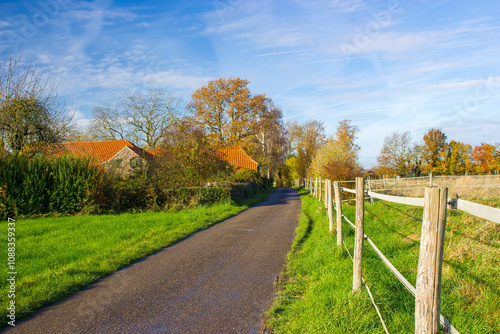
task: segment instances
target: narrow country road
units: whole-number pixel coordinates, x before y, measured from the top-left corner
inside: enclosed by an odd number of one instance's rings
[[[279,188],[264,202],[139,261],[105,278],[63,301],[42,310],[6,331],[8,333],[133,333],[259,333],[262,321],[262,315],[272,300],[274,292],[274,282],[277,275],[282,269],[292,242],[300,211],[301,201],[296,191],[289,188]]]

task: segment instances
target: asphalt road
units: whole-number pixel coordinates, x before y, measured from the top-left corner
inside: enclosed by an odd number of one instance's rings
[[[287,188],[279,188],[265,201],[237,215],[189,237],[125,268],[105,278],[63,301],[39,311],[33,316],[20,322],[5,332],[12,333],[175,333],[258,333],[262,323],[262,314],[271,303],[274,293],[274,282],[277,274],[281,272],[291,245],[301,206],[300,198],[295,190]]]

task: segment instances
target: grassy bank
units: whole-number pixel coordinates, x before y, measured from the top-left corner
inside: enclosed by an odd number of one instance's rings
[[[21,219],[16,222],[16,267],[17,274],[16,283],[16,321],[47,305],[66,297],[91,283],[137,260],[155,252],[199,230],[232,216],[265,199],[273,190],[268,190],[238,205],[227,202],[180,211],[176,213],[169,212],[132,214],[87,216],[78,216],[32,219]],[[9,301],[7,280],[7,220],[1,222],[4,237],[0,238],[0,247],[5,269],[1,271],[0,282],[1,327],[7,326],[6,309]]]
[[[358,294],[352,295],[352,262],[346,251],[337,249],[335,235],[329,235],[326,214],[322,204],[301,190],[303,210],[293,251],[289,255],[289,261],[282,289],[268,315],[268,324],[274,333],[385,333],[365,290]],[[500,280],[500,226],[480,220],[460,212],[448,211],[443,270],[442,295],[442,314],[449,319],[460,333],[500,333],[500,290],[497,285]],[[411,283],[415,286],[418,257],[422,209],[408,206],[377,201],[372,205],[367,203],[365,207],[365,232]],[[392,275],[367,243],[365,243],[363,262],[363,275],[370,287],[390,333],[410,333],[414,331],[414,299]],[[352,254],[354,231],[344,222],[344,240]],[[355,210],[353,206],[343,206],[344,214],[354,223]]]

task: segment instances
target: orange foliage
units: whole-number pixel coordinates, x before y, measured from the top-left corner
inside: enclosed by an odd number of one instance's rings
[[[247,87],[249,81],[244,79],[232,77],[228,79],[220,78],[209,82],[197,90],[192,94],[191,101],[188,107],[192,115],[194,121],[198,126],[206,131],[208,140],[220,146],[230,146],[237,145],[245,138],[258,132],[258,122],[261,117],[261,112],[268,109],[265,106],[269,99],[264,95],[251,96],[249,89]]]
[[[500,164],[500,160],[499,153],[498,149],[494,146],[486,143],[482,143],[481,145],[474,147],[472,153],[472,157],[474,161],[477,165],[477,170],[479,174],[487,174],[493,171],[498,171]]]

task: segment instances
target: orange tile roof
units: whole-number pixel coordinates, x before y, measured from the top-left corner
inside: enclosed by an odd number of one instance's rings
[[[67,153],[77,156],[88,156],[95,157],[99,163],[104,163],[110,160],[126,146],[127,146],[137,154],[147,160],[151,160],[155,157],[164,153],[164,149],[141,149],[130,142],[126,140],[107,140],[103,141],[94,141],[72,142],[67,142],[56,144],[50,149],[51,154],[60,155]],[[247,168],[256,170],[259,164],[254,160],[240,147],[226,147],[224,148],[219,148],[215,151],[219,157],[234,165],[239,169]]]
[[[136,146],[127,140],[106,140],[104,141],[94,141],[72,142],[67,142],[56,144],[58,146],[54,150],[57,155],[65,153],[69,153],[76,156],[91,156],[96,158],[99,163],[105,163],[119,152],[126,146],[127,146],[140,156],[144,156],[148,160],[152,159],[153,155]]]
[[[237,166],[237,169],[247,168],[256,170],[259,165],[259,163],[254,160],[240,147],[227,147],[223,148],[218,148],[217,153],[219,157],[227,161],[231,164]]]

